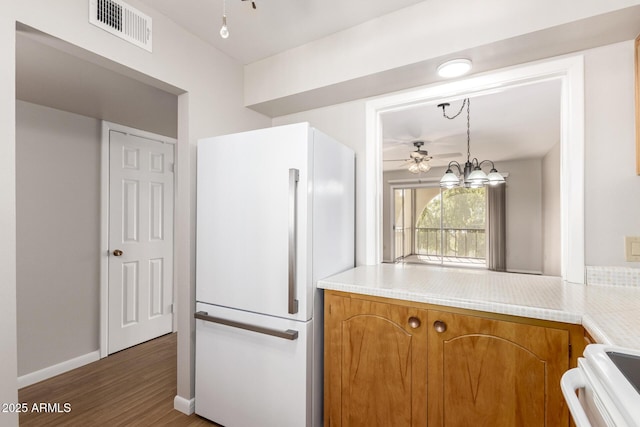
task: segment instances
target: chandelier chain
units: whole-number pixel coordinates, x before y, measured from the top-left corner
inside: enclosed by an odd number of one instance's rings
[[[461,106],[459,111],[454,115],[452,116],[448,116],[445,111],[446,106],[449,106],[449,104],[442,104],[438,106],[442,106],[443,114],[444,117],[450,120],[457,118],[461,113],[468,102],[469,98],[465,98]]]
[[[459,110],[455,115],[451,116],[447,116],[445,109],[450,104],[442,104],[438,106],[442,108],[443,116],[450,120],[457,118],[462,112],[465,106],[467,107],[467,161],[471,160],[470,159],[470,98],[465,98]]]
[[[465,101],[466,101],[467,109],[467,162],[469,162],[470,158],[470,99],[467,98]]]

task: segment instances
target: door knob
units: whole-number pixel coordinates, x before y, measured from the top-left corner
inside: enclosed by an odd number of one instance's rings
[[[113,252],[113,255],[116,256],[121,256],[123,255],[123,251],[119,249],[115,249]]]
[[[438,321],[435,321],[433,325],[435,330],[439,333],[443,333],[444,332],[447,330],[447,325],[445,322],[437,320]]]
[[[420,327],[421,323],[420,319],[416,317],[411,317],[408,319],[408,323],[411,328],[415,329],[419,327]]]

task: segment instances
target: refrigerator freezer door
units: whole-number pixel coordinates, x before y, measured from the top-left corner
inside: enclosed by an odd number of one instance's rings
[[[310,211],[309,178],[311,173],[310,148],[310,128],[307,123],[277,127],[201,140],[198,144],[197,197],[197,301],[259,313],[305,321],[311,319],[312,309],[311,293],[308,241],[310,222],[307,218]]]
[[[276,318],[198,303],[196,310],[211,317],[245,325],[256,325],[268,331],[297,331],[297,338],[282,337],[204,320],[196,319],[196,413],[226,427],[298,427],[311,426],[311,359],[306,357],[309,352],[312,323]]]

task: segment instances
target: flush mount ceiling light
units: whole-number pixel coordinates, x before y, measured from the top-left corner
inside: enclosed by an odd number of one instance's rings
[[[437,68],[438,75],[442,77],[449,78],[457,77],[465,74],[469,72],[472,67],[472,62],[468,59],[460,58],[447,61],[439,65]]]
[[[226,0],[223,0],[223,7],[222,26],[219,32],[220,36],[224,39],[228,38],[230,34],[227,26],[226,5]],[[251,5],[254,10],[256,9],[256,5],[254,1],[251,1]],[[251,0],[240,0],[243,1],[249,1]]]
[[[456,161],[449,162],[446,172],[440,181],[440,186],[444,188],[452,188],[462,186],[469,188],[478,188],[487,184],[492,185],[497,185],[505,182],[504,178],[496,169],[493,161],[489,160],[480,161],[476,158],[471,159],[470,150],[470,99],[466,98],[464,101],[458,113],[451,117],[447,115],[445,109],[451,104],[447,103],[438,104],[438,108],[442,108],[443,116],[450,120],[454,119],[460,115],[466,104],[467,110],[467,160],[463,167]],[[484,163],[491,163],[491,169],[488,176],[481,168]],[[451,168],[454,165],[458,171],[458,176],[453,172]]]

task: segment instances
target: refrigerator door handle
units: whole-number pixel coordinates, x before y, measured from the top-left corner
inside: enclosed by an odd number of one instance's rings
[[[289,219],[288,242],[288,314],[296,314],[298,311],[298,301],[295,297],[296,281],[296,276],[297,226],[297,184],[299,180],[299,170],[293,168],[289,170]]]
[[[284,331],[238,322],[208,315],[208,312],[203,311],[194,312],[194,318],[210,322],[259,333],[285,339],[290,340],[296,340],[298,337],[298,331],[288,329]]]

